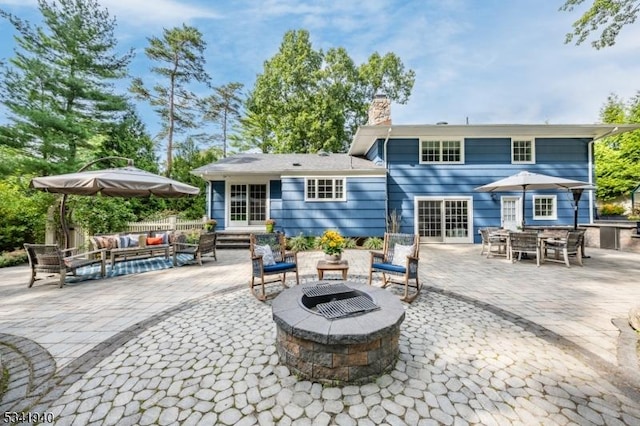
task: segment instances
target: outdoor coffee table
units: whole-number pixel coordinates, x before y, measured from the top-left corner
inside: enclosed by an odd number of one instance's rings
[[[341,271],[342,275],[342,280],[346,280],[348,271],[349,265],[347,260],[342,260],[336,263],[331,263],[324,260],[320,260],[317,264],[317,268],[318,276],[319,280],[323,280],[324,272],[329,271]]]

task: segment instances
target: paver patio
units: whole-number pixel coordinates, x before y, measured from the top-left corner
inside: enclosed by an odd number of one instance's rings
[[[407,308],[407,318],[402,327],[401,358],[393,371],[364,386],[328,387],[299,380],[278,363],[269,303],[259,303],[247,292],[250,269],[247,251],[219,250],[218,261],[208,260],[203,264],[100,280],[90,280],[57,288],[55,279],[27,290],[28,268],[19,267],[0,269],[0,351],[13,367],[9,392],[0,403],[0,411],[26,409],[54,412],[57,424],[271,424],[412,424],[521,423],[640,424],[640,377],[635,335],[624,328],[624,319],[632,305],[640,303],[640,287],[637,283],[640,255],[590,248],[583,268],[550,263],[537,268],[532,261],[513,264],[501,259],[487,259],[479,255],[479,245],[426,245],[421,248],[420,275],[425,287],[421,296]],[[365,280],[368,275],[368,251],[347,250],[350,279]],[[302,280],[314,280],[319,252],[299,253]]]

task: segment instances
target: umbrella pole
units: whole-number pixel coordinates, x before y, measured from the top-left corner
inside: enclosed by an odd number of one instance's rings
[[[521,208],[522,212],[521,211],[522,216],[521,220],[522,226],[522,230],[526,229],[525,228],[525,211],[526,189],[526,185],[523,185],[522,200],[522,204]]]
[[[62,232],[63,246],[64,250],[69,248],[69,230],[66,218],[66,201],[67,195],[63,193],[60,203],[60,220]]]

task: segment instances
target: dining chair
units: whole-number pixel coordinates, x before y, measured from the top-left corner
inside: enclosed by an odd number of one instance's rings
[[[537,266],[540,266],[540,248],[538,238],[538,233],[535,231],[523,231],[521,232],[513,232],[509,234],[509,240],[510,258],[513,262],[520,261],[524,253],[535,253]]]

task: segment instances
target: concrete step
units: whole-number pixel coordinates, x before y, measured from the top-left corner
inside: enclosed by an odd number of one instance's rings
[[[248,250],[250,246],[250,233],[236,233],[218,232],[216,247],[222,249],[244,249]]]

